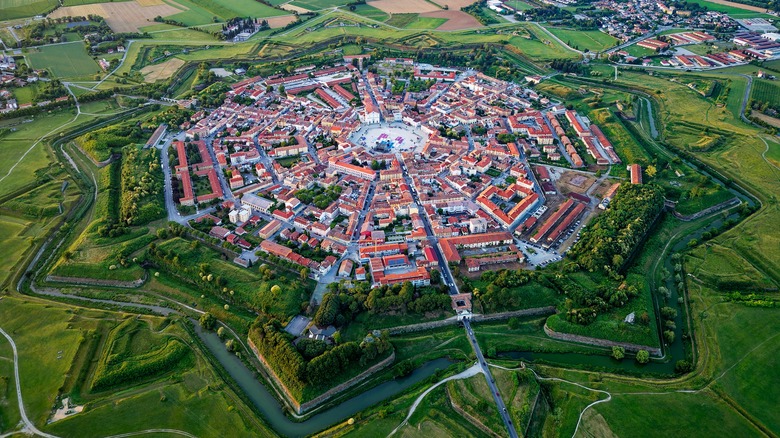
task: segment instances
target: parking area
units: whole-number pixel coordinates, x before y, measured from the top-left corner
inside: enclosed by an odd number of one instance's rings
[[[545,250],[542,246],[527,241],[519,240],[518,242],[518,246],[526,256],[528,267],[544,266],[552,262],[560,260],[561,256],[554,250]]]

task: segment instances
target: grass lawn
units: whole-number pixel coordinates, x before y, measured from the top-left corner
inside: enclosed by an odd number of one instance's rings
[[[28,58],[33,68],[50,70],[55,77],[62,78],[73,78],[89,76],[103,72],[95,61],[87,54],[85,46],[83,42],[75,42],[64,44],[28,49]]]
[[[31,103],[35,97],[37,93],[39,86],[37,83],[33,83],[24,87],[11,89],[15,98],[16,98],[18,104],[21,105],[27,103]]]
[[[618,40],[610,35],[597,30],[586,31],[548,26],[547,27],[548,30],[568,45],[579,50],[602,51],[611,47],[617,44]]]
[[[0,11],[2,11],[0,20],[7,20],[30,17],[48,12],[54,9],[58,4],[57,0],[0,0]]]

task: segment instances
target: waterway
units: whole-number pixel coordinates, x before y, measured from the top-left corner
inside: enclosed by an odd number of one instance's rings
[[[301,422],[295,422],[285,415],[279,402],[264,385],[260,383],[254,373],[239,359],[225,348],[222,341],[214,332],[206,331],[196,324],[194,330],[209,350],[222,365],[274,430],[282,436],[293,437],[303,437],[322,430],[367,408],[397,395],[434,374],[439,369],[444,369],[451,365],[452,361],[442,358],[427,362],[406,377],[388,381],[322,412],[316,414]]]

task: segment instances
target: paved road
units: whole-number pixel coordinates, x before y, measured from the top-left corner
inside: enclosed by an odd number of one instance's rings
[[[21,419],[24,424],[24,428],[20,433],[31,434],[48,438],[57,438],[56,436],[45,433],[36,428],[34,424],[29,419],[27,416],[23,401],[21,389],[19,370],[18,355],[16,344],[10,336],[0,327],[0,332],[9,342],[12,348],[13,353],[14,371],[14,375],[17,397]]]
[[[498,408],[498,411],[509,433],[510,438],[517,438],[518,436],[510,417],[508,410],[500,395],[494,379],[487,364],[476,339],[468,319],[464,319],[463,321],[467,336],[476,354],[478,364],[481,368],[485,376],[492,395]]]
[[[438,260],[439,269],[442,279],[449,287],[451,295],[459,294],[459,290],[445,258],[444,258],[439,246],[438,239],[433,232],[426,213],[422,212],[420,216],[424,226],[428,240],[432,243],[432,247]],[[422,206],[417,192],[413,183],[412,179],[408,174],[406,166],[404,164],[402,168],[404,179],[407,184],[410,188],[413,200],[418,206]]]

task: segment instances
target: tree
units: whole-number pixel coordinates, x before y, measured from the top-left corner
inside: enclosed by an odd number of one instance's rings
[[[206,312],[200,316],[199,321],[202,327],[207,330],[212,330],[214,327],[216,323],[216,318],[208,312]]]
[[[513,317],[508,320],[508,328],[514,330],[519,328],[521,323],[520,324],[520,320],[516,317]]]
[[[653,177],[657,174],[657,170],[655,166],[651,165],[646,168],[645,172],[648,176],[652,178]]]
[[[682,374],[692,371],[693,368],[692,363],[686,360],[680,360],[676,362],[675,369],[676,372]]]
[[[649,362],[649,352],[645,350],[639,350],[636,355],[636,361],[641,364],[645,364]]]
[[[613,346],[612,349],[612,357],[619,361],[623,359],[625,355],[625,351],[624,347],[618,346]]]
[[[278,285],[273,285],[270,290],[274,297],[278,297],[278,296],[281,292],[281,287]]]
[[[667,344],[671,344],[674,342],[675,338],[675,332],[671,330],[668,330],[663,332],[664,338],[667,343]]]
[[[222,326],[220,326],[217,331],[217,335],[221,338],[225,338],[224,337],[226,333],[226,329]]]
[[[432,269],[430,273],[430,280],[431,284],[439,284],[441,280],[441,273],[436,269]]]
[[[305,267],[302,267],[300,271],[300,276],[301,280],[305,280],[308,278],[309,274],[309,268]]]

